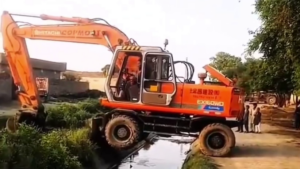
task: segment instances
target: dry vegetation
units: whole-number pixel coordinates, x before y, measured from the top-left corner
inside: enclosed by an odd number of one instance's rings
[[[273,125],[278,125],[278,126],[291,128],[293,127],[295,106],[292,106],[284,108],[280,108],[272,106],[265,106],[263,107],[262,108],[262,118],[264,123],[267,123]]]
[[[300,138],[300,131],[294,129],[294,116],[295,106],[291,106],[289,107],[284,108],[270,107],[264,107],[262,110],[263,119],[263,123],[266,123],[271,125],[272,126],[276,127],[276,129],[264,132],[271,134],[277,134],[282,135],[289,136],[297,140]],[[300,141],[295,141],[298,142]]]

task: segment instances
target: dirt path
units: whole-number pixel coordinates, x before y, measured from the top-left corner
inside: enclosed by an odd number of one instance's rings
[[[262,129],[264,133],[260,134],[254,134],[236,133],[237,141],[237,146],[231,158],[215,158],[216,162],[219,164],[221,169],[281,169],[294,169],[300,167],[300,132],[279,127],[271,126],[267,124],[263,124]],[[290,135],[295,135],[299,137],[297,138],[293,137]]]

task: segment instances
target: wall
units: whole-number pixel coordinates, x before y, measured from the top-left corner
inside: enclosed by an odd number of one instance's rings
[[[50,95],[67,94],[71,93],[75,93],[84,92],[89,89],[89,83],[87,82],[78,82],[68,81],[57,79],[50,79],[49,82],[49,91]],[[12,100],[12,80],[9,76],[9,78],[0,78],[0,102],[8,101]]]
[[[33,68],[33,72],[35,77],[46,77],[50,79],[60,79],[61,73],[62,72],[51,70],[37,68]],[[8,66],[6,65],[0,64],[0,72],[9,72],[10,74],[10,70]]]
[[[31,58],[30,57],[30,62],[32,67],[34,68],[41,69],[52,70],[60,72],[62,72],[66,71],[67,65],[67,63],[57,62],[48,61],[39,59]],[[0,64],[3,65],[8,65],[7,62],[6,57],[4,53],[0,53]]]
[[[55,95],[66,94],[75,93],[84,92],[89,89],[89,83],[87,82],[83,82],[69,81],[57,79],[49,79],[49,94],[51,95]]]
[[[61,72],[51,70],[35,69],[34,68],[34,73],[35,77],[46,77],[50,79],[60,79],[61,75]]]
[[[89,84],[89,88],[92,89],[94,89],[102,91],[104,91],[104,87],[105,79],[107,78],[99,77],[101,78],[95,77],[81,77],[81,81],[86,82],[90,83]],[[111,85],[115,86],[116,84],[117,78],[113,78],[112,81]]]
[[[9,78],[0,78],[0,102],[8,101],[11,100],[12,96],[12,88],[11,90],[12,84],[12,80],[9,76]]]

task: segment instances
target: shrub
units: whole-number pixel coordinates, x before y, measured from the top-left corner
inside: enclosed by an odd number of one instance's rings
[[[26,126],[21,125],[19,131],[16,133],[9,133],[4,130],[1,131],[0,141],[1,139],[0,148],[1,154],[0,158],[0,162],[1,168],[17,168],[21,167],[28,168],[34,168],[36,167],[32,165],[37,165],[39,164],[34,164],[34,162],[38,161],[36,156],[33,155],[36,154],[40,154],[38,151],[39,140],[40,140],[42,136],[41,135],[38,131],[33,128]]]
[[[68,81],[80,81],[81,79],[82,78],[78,75],[74,73],[68,72],[64,72],[62,75],[63,79],[67,80]]]
[[[0,158],[0,167],[4,169],[38,169],[43,168],[48,169],[52,168],[69,169],[80,169],[81,165],[76,156],[73,156],[68,150],[68,149],[61,144],[58,144],[58,141],[62,141],[61,137],[56,137],[56,139],[48,139],[52,134],[52,133],[44,135],[34,128],[30,126],[21,125],[17,133],[10,133],[4,130],[1,131],[0,144],[0,149],[1,153]]]
[[[65,104],[63,104],[53,107],[48,108],[47,111],[48,115],[46,119],[46,124],[49,126],[57,128],[75,128],[82,127],[83,125],[85,120],[91,117],[91,115],[87,112],[85,110],[81,110],[77,105],[64,103]]]
[[[102,110],[105,110],[100,104],[98,100],[96,99],[89,99],[82,101],[77,104],[64,103],[56,106],[50,107],[47,110],[48,115],[46,119],[46,124],[49,126],[57,128],[76,128],[83,127],[85,123],[86,120],[92,117],[92,115],[102,113]]]
[[[11,133],[5,130],[0,131],[0,168],[7,169],[36,169],[43,168],[48,169],[52,168],[69,169],[81,169],[83,164],[85,166],[93,164],[95,147],[90,140],[90,130],[87,128],[77,128],[85,126],[85,121],[100,112],[101,108],[98,100],[89,99],[76,104],[70,104],[66,103],[56,106],[50,107],[47,109],[48,115],[46,119],[46,125],[57,128],[69,128],[69,130],[65,129],[57,129],[45,134],[40,132],[34,127],[21,124],[18,131],[15,133]]]
[[[90,134],[88,129],[82,128],[84,129],[70,130],[57,130],[45,135],[42,139],[42,146],[45,147],[50,147],[57,148],[62,147],[68,154],[72,159],[76,159],[80,164],[84,164],[84,165],[93,163],[91,161],[95,147],[89,139],[89,134]],[[60,146],[58,147],[54,147],[58,145]]]
[[[78,110],[78,111],[72,114],[65,114],[64,119],[65,123],[66,123],[65,127],[68,128],[73,129],[71,128],[76,128],[83,127],[85,125],[85,121],[90,118],[92,117],[92,115],[86,111],[84,110]]]
[[[81,128],[83,129],[73,130],[71,130],[66,132],[66,148],[67,146],[71,154],[78,157],[78,159],[81,163],[82,164],[86,166],[92,163],[92,158],[94,155],[94,151],[96,148],[96,147],[90,140],[90,130],[85,128]]]
[[[100,112],[103,109],[99,102],[99,100],[95,99],[87,99],[83,101],[78,103],[78,108],[82,110],[84,110],[92,114],[96,114]]]

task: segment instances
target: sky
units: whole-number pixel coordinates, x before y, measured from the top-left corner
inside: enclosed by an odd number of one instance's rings
[[[241,56],[245,50],[247,43],[251,37],[248,33],[248,30],[255,30],[261,24],[257,16],[251,13],[254,11],[254,0],[221,0],[121,0],[42,0],[0,0],[0,12],[5,11],[13,13],[39,15],[44,14],[69,17],[102,18],[106,19],[110,24],[116,26],[124,32],[131,38],[135,39],[140,46],[163,46],[165,39],[169,40],[168,50],[173,54],[174,60],[185,60],[187,57],[189,62],[193,63],[196,69],[196,73],[203,72],[202,66],[209,63],[209,58],[214,56],[218,52],[223,51],[237,56]],[[113,54],[104,46],[96,45],[34,40],[26,40],[29,49],[30,57],[59,62],[67,62],[67,68],[71,70],[86,71],[100,71],[103,66],[110,63]],[[35,24],[45,24],[58,23],[23,17],[19,18],[15,17],[14,20],[29,22]],[[175,74],[183,75],[183,67],[179,67]],[[2,40],[0,36],[0,47],[2,44]],[[0,51],[3,51],[2,46]]]

